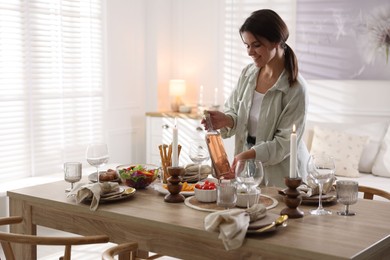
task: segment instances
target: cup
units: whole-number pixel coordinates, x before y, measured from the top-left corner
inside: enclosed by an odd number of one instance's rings
[[[68,192],[72,190],[73,190],[74,184],[76,182],[80,181],[82,177],[82,163],[78,162],[65,162],[64,165],[64,177],[65,181],[71,183],[71,187],[66,189],[65,191]]]
[[[348,216],[352,216],[356,214],[355,212],[351,212],[349,209],[349,205],[355,204],[357,202],[358,198],[358,181],[340,180],[336,182],[336,188],[337,198],[338,202],[344,205],[345,205],[344,210],[345,211],[340,211],[336,213],[339,215]]]
[[[221,180],[217,185],[217,206],[223,207],[227,209],[235,207],[237,199],[237,191],[235,183],[234,183],[229,180]]]

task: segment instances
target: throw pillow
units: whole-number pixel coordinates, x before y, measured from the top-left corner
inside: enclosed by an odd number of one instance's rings
[[[305,141],[310,151],[313,136],[314,126],[317,126],[323,128],[332,129],[345,132],[349,134],[364,136],[369,136],[369,141],[365,146],[362,153],[359,163],[358,168],[359,172],[371,173],[375,160],[380,149],[381,143],[384,137],[389,126],[389,121],[381,121],[369,123],[362,123],[358,124],[354,123],[342,123],[320,122],[308,121],[307,124],[305,134]]]
[[[390,177],[390,126],[387,130],[386,134],[382,141],[380,149],[373,166],[372,173],[379,176],[386,177]]]
[[[367,136],[363,136],[353,135],[340,131],[332,129],[320,128],[315,125],[312,145],[310,153],[313,154],[318,154],[325,153],[334,157],[336,166],[336,170],[335,175],[339,176],[352,177],[359,177],[358,164],[364,148],[369,139]]]

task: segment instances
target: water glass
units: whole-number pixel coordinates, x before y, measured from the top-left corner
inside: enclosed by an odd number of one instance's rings
[[[226,209],[227,209],[235,207],[237,199],[237,192],[235,183],[230,181],[231,180],[221,180],[217,185],[217,205]]]
[[[352,216],[356,214],[357,213],[349,211],[349,205],[355,204],[357,202],[358,198],[358,182],[356,181],[344,180],[340,180],[336,182],[336,186],[337,198],[338,202],[345,205],[344,211],[337,212],[338,215],[348,216]]]
[[[71,187],[66,189],[65,191],[68,192],[72,190],[75,182],[77,182],[81,180],[82,176],[82,163],[78,162],[68,162],[64,163],[64,178],[67,182],[71,183]]]

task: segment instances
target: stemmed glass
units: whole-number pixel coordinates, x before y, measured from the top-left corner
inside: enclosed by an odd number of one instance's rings
[[[334,177],[335,171],[335,167],[334,158],[324,154],[319,155],[311,155],[308,160],[307,167],[309,176],[319,188],[319,203],[318,208],[310,211],[311,215],[325,215],[332,214],[332,212],[324,209],[322,205],[322,197],[323,187],[324,183],[331,181]]]
[[[344,211],[338,212],[336,213],[339,215],[348,216],[352,216],[356,214],[357,213],[349,211],[349,205],[355,204],[357,202],[358,198],[358,181],[340,180],[336,182],[336,186],[337,198],[338,202],[344,204],[345,206]]]
[[[193,141],[190,145],[189,157],[194,163],[198,164],[198,181],[202,180],[201,179],[201,168],[202,162],[206,161],[210,158],[208,150],[206,143],[199,140],[195,141]]]
[[[71,183],[71,187],[66,189],[65,191],[69,193],[72,189],[73,191],[74,183],[80,181],[82,177],[82,164],[79,162],[67,162],[65,163],[64,164],[64,177],[65,181]]]
[[[245,189],[248,196],[252,192],[257,193],[256,189],[260,184],[263,179],[264,175],[263,167],[261,161],[254,159],[247,159],[243,160],[239,160],[236,165],[235,170],[235,177],[237,184],[238,184]],[[249,198],[247,201],[247,208],[249,208]]]
[[[101,143],[96,143],[88,145],[86,153],[86,157],[87,161],[91,166],[95,166],[97,170],[97,183],[99,183],[100,176],[99,173],[99,167],[104,165],[108,162],[109,158],[109,156],[107,144]]]

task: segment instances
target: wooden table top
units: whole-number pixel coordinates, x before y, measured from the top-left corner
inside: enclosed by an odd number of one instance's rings
[[[201,211],[190,208],[182,203],[164,203],[164,196],[150,187],[144,190],[138,190],[134,196],[122,201],[101,204],[97,211],[90,211],[88,204],[78,204],[71,198],[67,198],[64,189],[70,185],[64,181],[35,186],[7,192],[10,199],[10,215],[22,214],[27,218],[30,213],[32,225],[40,225],[81,234],[109,234],[111,242],[120,243],[130,239],[138,241],[141,249],[187,259],[223,259],[242,259],[254,257],[265,256],[271,259],[284,256],[290,259],[368,259],[374,256],[384,256],[390,254],[390,203],[382,201],[359,200],[357,204],[350,206],[358,214],[352,217],[340,216],[335,213],[344,206],[336,203],[325,207],[333,211],[333,215],[323,216],[315,216],[309,215],[308,211],[317,205],[306,206],[301,204],[300,209],[305,212],[305,217],[298,219],[288,219],[288,226],[266,234],[248,235],[242,247],[236,250],[226,251],[218,237],[218,233],[210,233],[204,230],[204,219],[208,212]],[[271,212],[279,214],[285,206],[281,197],[274,188],[263,188],[262,192],[277,199],[279,203]],[[26,230],[15,229],[16,232],[26,232]]]

